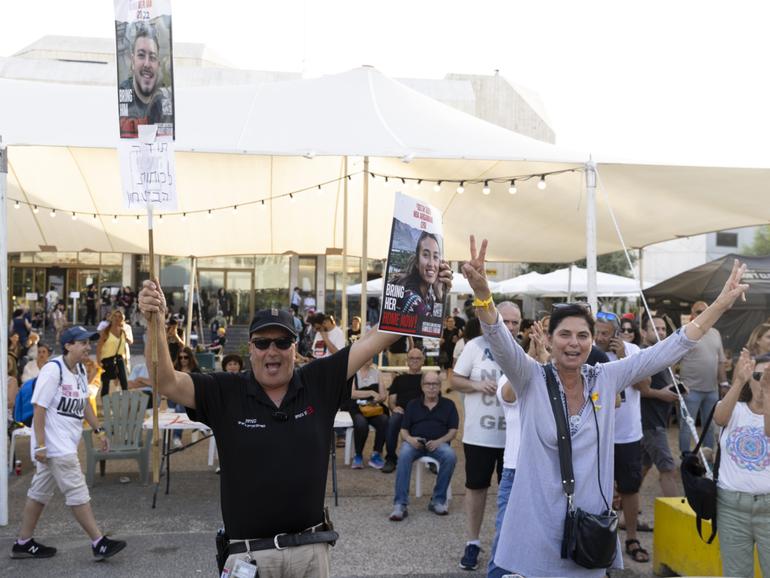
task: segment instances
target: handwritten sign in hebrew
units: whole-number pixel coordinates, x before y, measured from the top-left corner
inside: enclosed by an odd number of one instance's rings
[[[120,156],[124,207],[130,210],[144,209],[149,203],[157,211],[173,211],[177,210],[176,181],[174,158],[174,142],[168,139],[145,142],[141,139],[120,139]]]

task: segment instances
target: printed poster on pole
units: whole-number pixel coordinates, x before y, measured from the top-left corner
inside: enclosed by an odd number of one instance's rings
[[[115,13],[118,113],[120,136],[119,150],[124,208],[136,210],[150,206],[157,211],[172,211],[177,209],[174,156],[175,121],[171,7],[170,0],[114,0]]]
[[[385,283],[383,290],[379,329],[387,332],[420,337],[439,338],[442,333],[442,326],[448,292],[444,284],[438,281],[440,263],[443,257],[443,244],[442,217],[439,210],[415,198],[397,192],[389,247]]]

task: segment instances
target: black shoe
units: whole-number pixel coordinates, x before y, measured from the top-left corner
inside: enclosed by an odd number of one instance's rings
[[[386,474],[391,473],[395,471],[397,465],[395,461],[390,460],[386,460],[384,466],[380,469],[381,472]]]
[[[98,560],[104,560],[116,554],[126,547],[126,542],[118,540],[110,540],[107,536],[103,536],[95,546],[92,546],[93,555]]]
[[[28,542],[22,545],[16,542],[13,545],[11,554],[11,558],[17,559],[30,558],[48,558],[54,556],[58,550],[53,547],[48,547],[36,542],[31,538]]]
[[[436,463],[432,462],[428,462],[428,468],[431,473],[435,475],[439,474],[438,473],[438,469]]]

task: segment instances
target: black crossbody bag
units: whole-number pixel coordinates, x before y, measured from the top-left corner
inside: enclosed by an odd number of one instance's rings
[[[545,368],[547,388],[556,424],[562,487],[567,498],[567,507],[561,551],[561,559],[572,559],[577,564],[588,569],[609,568],[615,560],[617,549],[618,516],[611,508],[601,488],[598,419],[592,402],[592,408],[597,434],[597,477],[600,491],[606,510],[600,514],[591,514],[574,505],[574,476],[572,464],[572,453],[571,438],[561,397],[552,365],[548,364]]]

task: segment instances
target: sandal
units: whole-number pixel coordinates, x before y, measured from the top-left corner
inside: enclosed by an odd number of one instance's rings
[[[635,539],[625,540],[626,552],[635,562],[644,563],[649,561],[649,554],[641,545],[639,541]],[[632,547],[635,545],[637,547]]]
[[[654,532],[654,526],[647,522],[639,521],[637,524],[637,531],[642,532]],[[626,526],[625,521],[619,523],[618,528],[620,530],[626,530]]]

